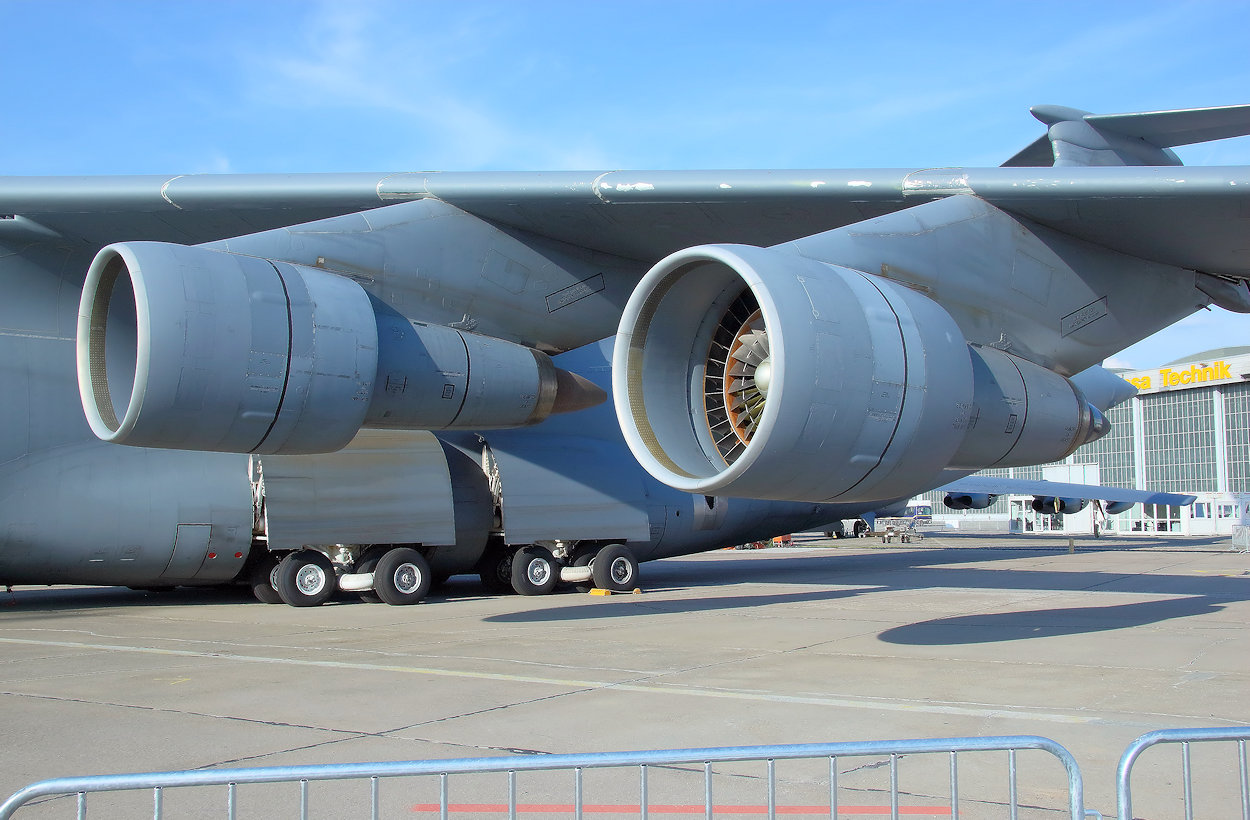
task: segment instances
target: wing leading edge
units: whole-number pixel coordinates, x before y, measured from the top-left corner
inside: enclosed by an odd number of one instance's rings
[[[85,243],[97,249],[119,238],[193,243],[206,242],[419,199],[436,198],[492,222],[571,244],[647,262],[692,245],[719,242],[774,245],[953,195],[970,194],[1019,216],[1086,241],[1152,261],[1238,279],[1250,279],[1250,255],[1244,239],[1250,203],[1250,167],[1161,167],[1175,164],[1161,154],[1172,146],[1250,133],[1250,106],[1242,106],[1099,116],[1049,105],[1033,109],[1049,133],[1019,156],[1033,151],[1030,161],[1009,161],[1006,168],[983,168],[748,171],[576,171],[537,173],[454,172],[116,177],[0,177],[0,241]],[[1085,162],[1044,162],[1052,143],[1070,145],[1103,157]],[[1095,140],[1125,141],[1137,154],[1111,162]],[[1066,132],[1087,129],[1088,140]]]

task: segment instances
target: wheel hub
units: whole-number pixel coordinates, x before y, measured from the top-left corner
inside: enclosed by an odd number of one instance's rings
[[[551,576],[552,571],[549,562],[540,558],[535,558],[529,562],[527,569],[527,575],[530,581],[537,586],[543,586]]]
[[[303,595],[313,596],[322,591],[326,582],[325,574],[321,567],[313,565],[306,565],[299,569],[296,575],[296,586]]]
[[[631,572],[630,562],[626,558],[617,557],[611,564],[609,568],[609,573],[614,582],[619,583],[624,583],[630,580]]]
[[[401,592],[409,595],[420,587],[421,574],[418,568],[412,563],[405,563],[397,567],[393,574],[394,587]]]

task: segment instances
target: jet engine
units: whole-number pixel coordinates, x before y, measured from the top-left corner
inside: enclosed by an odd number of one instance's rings
[[[907,497],[936,485],[944,469],[969,470],[1059,460],[1107,430],[1106,421],[1069,380],[1043,367],[995,349],[969,345],[952,317],[933,299],[888,279],[776,249],[736,245],[706,245],[680,251],[659,262],[641,281],[622,315],[612,366],[617,414],[630,447],[643,466],[658,479],[685,492],[810,501],[871,501]]]
[[[948,493],[943,499],[943,505],[952,510],[967,510],[972,509],[979,510],[988,508],[996,502],[998,496],[994,494],[982,493]]]
[[[315,268],[201,248],[153,241],[109,245],[98,253],[88,272],[79,309],[77,351],[80,395],[91,428],[102,440],[140,446],[262,454],[302,454],[338,451],[364,426],[404,429],[507,428],[537,423],[552,413],[600,403],[606,394],[584,379],[557,369],[545,354],[525,346],[444,327],[411,322],[370,295],[354,280]]]
[[[1104,503],[1104,510],[1106,514],[1111,515],[1123,513],[1133,508],[1136,502],[1124,501],[1113,501]]]
[[[1087,506],[1089,501],[1084,499],[1044,496],[1035,496],[1030,505],[1033,510],[1040,513],[1053,514],[1067,514],[1079,512]]]

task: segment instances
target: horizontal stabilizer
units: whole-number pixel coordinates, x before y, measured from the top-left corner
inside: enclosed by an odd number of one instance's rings
[[[1089,115],[1083,119],[1098,129],[1144,140],[1160,148],[1165,148],[1250,135],[1250,105],[1108,115]]]
[[[1031,113],[1049,128],[1047,133],[1004,163],[1004,167],[1139,166],[1164,166],[1181,165],[1180,159],[1169,149],[1173,147],[1241,136],[1250,135],[1250,105],[1101,115],[1061,106],[1045,105],[1032,107]]]

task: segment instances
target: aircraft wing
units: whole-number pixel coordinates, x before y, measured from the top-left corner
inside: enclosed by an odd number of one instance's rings
[[[983,476],[969,476],[936,488],[940,491],[957,494],[994,495],[1033,495],[1039,497],[1056,497],[1117,502],[1186,506],[1192,504],[1197,499],[1194,495],[1081,484],[1037,480],[1002,478]]]
[[[270,175],[206,175],[131,177],[0,177],[0,239],[84,242],[93,250],[118,238],[192,243],[217,240],[420,199],[437,199],[493,223],[580,247],[650,263],[674,251],[697,244],[725,242],[771,246],[955,195],[973,195],[1011,214],[1094,244],[1175,267],[1238,278],[1250,278],[1250,249],[1246,242],[1246,215],[1250,200],[1250,167],[1147,167],[1131,166],[753,171],[604,171],[529,173],[478,172]]]
[[[0,335],[14,348],[55,341],[58,386],[77,387],[91,430],[104,441],[176,449],[298,455],[334,452],[364,428],[489,430],[525,427],[602,401],[604,391],[556,368],[549,357],[615,334],[612,393],[625,441],[646,470],[670,487],[699,495],[832,503],[891,502],[984,467],[1050,463],[1108,431],[1104,410],[1075,375],[1210,303],[1250,313],[1250,168],[1183,168],[1167,146],[1250,132],[1250,107],[1100,116],[1052,106],[1033,110],[1048,128],[1054,164],[982,168],[738,171],[600,171],[63,178],[0,177],[0,291],[11,297],[0,311]],[[40,368],[17,364],[22,379]]]

